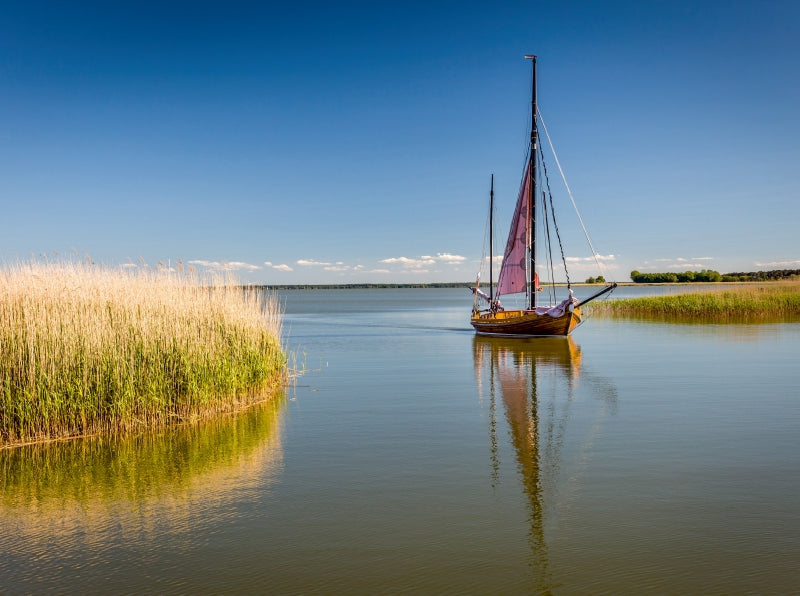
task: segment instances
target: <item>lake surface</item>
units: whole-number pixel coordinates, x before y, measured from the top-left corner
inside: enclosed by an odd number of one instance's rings
[[[592,317],[568,339],[501,340],[476,338],[468,323],[472,295],[464,289],[296,290],[282,293],[288,342],[307,371],[282,397],[235,417],[129,438],[96,438],[0,451],[0,593],[64,592],[253,593],[296,594],[335,593],[773,594],[798,593],[800,575],[800,392],[797,381],[800,324],[680,325]]]

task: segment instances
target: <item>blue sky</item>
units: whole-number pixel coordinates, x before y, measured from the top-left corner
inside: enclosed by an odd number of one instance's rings
[[[523,164],[529,113],[530,67],[523,54],[539,55],[539,105],[594,246],[604,258],[606,277],[626,282],[630,270],[661,271],[709,268],[724,272],[800,267],[800,3],[789,1],[312,2],[279,4],[236,2],[33,2],[6,3],[0,15],[0,261],[78,254],[111,265],[184,261],[203,271],[224,266],[249,282],[294,283],[467,281],[475,278],[483,252],[490,174],[495,174],[497,250],[502,250]],[[573,280],[599,274],[583,260],[590,254],[566,210],[558,211]]]

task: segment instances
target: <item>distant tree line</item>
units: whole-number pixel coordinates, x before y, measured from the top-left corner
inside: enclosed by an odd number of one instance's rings
[[[723,275],[723,281],[773,281],[789,279],[800,277],[800,269],[791,270],[789,269],[778,270],[751,272],[734,272]]]
[[[588,284],[604,284],[605,280],[604,276],[600,275],[595,278],[596,277],[590,277],[586,279],[585,283]]]
[[[342,289],[395,289],[418,288],[468,288],[475,285],[474,282],[434,282],[432,283],[362,283],[328,284],[289,284],[273,285],[251,284],[246,287],[270,290],[291,290]]]
[[[643,273],[635,270],[629,275],[635,283],[680,283],[703,282],[720,282],[775,281],[800,277],[800,270],[779,270],[752,272],[745,273],[740,272],[721,274],[715,270],[688,271],[680,273]]]

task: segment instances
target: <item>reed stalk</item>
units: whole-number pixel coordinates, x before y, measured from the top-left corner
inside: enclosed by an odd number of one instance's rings
[[[287,360],[280,344],[281,320],[277,301],[254,290],[245,290],[228,280],[200,280],[192,273],[159,271],[146,268],[112,269],[88,263],[43,263],[34,261],[5,267],[0,273],[0,444],[5,444],[98,433],[121,432],[193,419],[235,409],[261,399],[284,381]]]
[[[800,316],[800,283],[792,281],[760,284],[748,284],[731,288],[719,288],[672,295],[601,301],[592,304],[591,313],[600,315],[658,318],[676,318],[702,320],[729,321],[763,319],[776,320],[784,318],[794,319]]]

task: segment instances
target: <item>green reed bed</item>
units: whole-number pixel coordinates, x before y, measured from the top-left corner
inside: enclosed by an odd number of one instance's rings
[[[591,311],[595,314],[657,318],[688,318],[721,320],[794,318],[800,316],[800,282],[749,285],[679,294],[616,300],[607,300],[593,303]]]
[[[238,408],[261,399],[284,381],[287,358],[280,345],[280,314],[277,301],[229,283],[217,284],[201,283],[194,275],[138,268],[134,270],[112,269],[87,264],[34,262],[7,267],[0,274],[0,444],[106,432],[117,432],[197,418]]]

